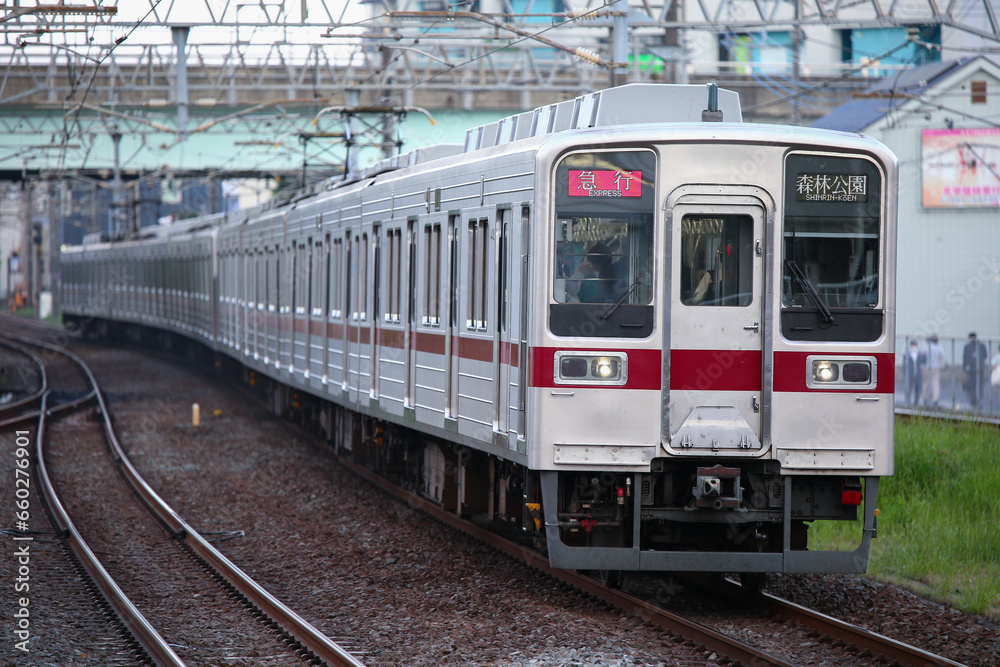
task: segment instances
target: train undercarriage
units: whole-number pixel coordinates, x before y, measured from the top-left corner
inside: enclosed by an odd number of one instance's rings
[[[315,399],[302,397],[286,388],[272,391],[272,410],[316,425],[343,455],[448,510],[481,523],[548,554],[554,566],[600,572],[627,570],[762,572],[864,571],[869,543],[875,532],[874,507],[878,479],[846,475],[794,477],[780,474],[777,462],[737,460],[715,462],[655,459],[649,473],[619,473],[607,471],[539,472],[465,446],[443,440]],[[857,521],[861,508],[866,516],[857,551],[811,552],[808,547],[808,530],[813,521]]]

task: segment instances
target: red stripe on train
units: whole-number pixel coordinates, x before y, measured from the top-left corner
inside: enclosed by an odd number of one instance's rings
[[[762,353],[758,350],[685,350],[675,349],[670,351],[670,391],[731,391],[760,392],[762,385]]]
[[[657,349],[634,349],[630,350],[586,348],[585,352],[625,352],[628,356],[628,376],[626,385],[611,385],[607,388],[623,389],[660,390],[662,373],[662,358],[661,351]],[[556,384],[554,376],[555,366],[555,352],[560,351],[571,352],[575,350],[564,348],[536,347],[530,350],[531,378],[531,386],[541,388],[573,388],[579,385]]]
[[[674,349],[669,352],[669,385],[671,391],[727,391],[760,392],[763,385],[762,353],[758,350],[686,350]],[[823,354],[812,352],[775,352],[774,357],[773,388],[775,392],[795,392],[799,393],[823,391],[840,392],[847,391],[894,394],[895,374],[894,355],[890,353],[847,355],[840,353],[829,355],[839,357],[847,356],[874,357],[877,363],[876,389],[840,388],[825,390],[809,389],[806,384],[808,356]],[[661,355],[659,350],[598,350],[589,347],[587,351],[606,352],[625,352],[628,356],[628,382],[625,386],[609,385],[608,388],[660,390],[662,385]],[[532,386],[541,388],[572,387],[577,385],[555,384],[555,353],[566,348],[539,348],[531,349]]]
[[[854,354],[828,353],[829,357],[874,357],[876,361],[876,388],[868,390],[857,388],[846,389],[842,388],[825,390],[811,389],[807,388],[807,357],[814,355],[821,356],[827,353],[811,351],[813,352],[776,352],[774,356],[774,366],[773,387],[775,392],[806,392],[825,391],[840,392],[849,391],[882,394],[893,394],[895,390],[895,356],[891,353]]]

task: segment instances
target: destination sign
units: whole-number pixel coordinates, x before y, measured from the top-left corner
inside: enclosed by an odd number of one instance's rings
[[[867,184],[867,176],[862,174],[798,174],[796,178],[796,200],[801,201],[828,202],[861,202],[868,201]]]
[[[568,197],[642,197],[642,171],[592,170],[576,170],[570,169],[568,173]]]

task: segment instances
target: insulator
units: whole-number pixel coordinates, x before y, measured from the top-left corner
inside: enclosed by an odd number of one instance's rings
[[[579,47],[574,50],[574,55],[582,59],[593,63],[594,64],[599,64],[600,60],[599,55],[587,49]]]

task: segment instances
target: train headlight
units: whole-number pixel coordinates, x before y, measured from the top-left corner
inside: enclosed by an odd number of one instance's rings
[[[627,354],[621,353],[566,351],[556,351],[555,356],[555,367],[554,380],[556,384],[595,385],[624,385],[627,381]]]
[[[824,360],[822,361],[813,361],[812,366],[812,376],[813,382],[819,382],[823,383],[834,382],[839,379],[839,366],[833,362]]]
[[[876,359],[872,357],[835,357],[814,355],[807,358],[807,387],[815,389],[874,389],[876,385]]]
[[[602,357],[592,361],[593,374],[601,379],[616,379],[620,376],[618,358]]]

